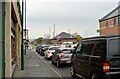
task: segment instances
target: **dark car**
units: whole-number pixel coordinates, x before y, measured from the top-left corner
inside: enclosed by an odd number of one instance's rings
[[[72,49],[68,48],[70,49],[66,48],[60,48],[56,50],[55,51],[53,55],[51,60],[52,62],[52,64],[56,64],[57,66],[58,67],[59,67],[64,64],[70,64],[71,62],[71,57],[73,53],[72,52],[73,49],[71,48]]]
[[[90,38],[82,39],[77,46],[74,53],[71,58],[72,63],[71,68],[71,73],[72,77],[75,77],[76,75],[83,78],[88,79],[116,79],[120,78],[120,35],[115,35],[113,36],[106,36],[94,37]]]
[[[48,46],[46,45],[42,45],[39,49],[38,53],[42,56],[44,56],[44,52],[48,49]]]
[[[36,52],[39,52],[39,50],[41,47],[41,45],[36,47]]]

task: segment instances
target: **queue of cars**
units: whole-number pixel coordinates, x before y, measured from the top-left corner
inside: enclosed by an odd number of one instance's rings
[[[102,36],[87,38],[82,39],[76,46],[72,48],[68,48],[52,47],[48,48],[48,49],[45,53],[45,58],[47,59],[51,59],[52,64],[56,64],[57,67],[59,67],[63,64],[71,64],[70,69],[71,75],[72,77],[76,77],[76,76],[80,77],[84,79],[119,79],[120,77],[120,35],[115,35],[111,36]],[[38,51],[37,48],[36,51]]]
[[[75,48],[74,47],[72,48],[63,47],[57,46],[51,46],[45,45],[41,45],[36,48],[36,53],[37,51],[39,55],[40,53],[40,55],[45,57],[45,59],[47,59],[51,60],[52,64],[54,64],[58,67],[59,67],[64,64],[71,64],[71,57]]]
[[[44,52],[48,49],[48,45],[41,45],[36,47],[36,52],[38,52],[38,54],[41,54],[39,55],[44,56]]]

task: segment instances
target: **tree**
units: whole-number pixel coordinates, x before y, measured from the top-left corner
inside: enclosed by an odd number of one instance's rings
[[[96,33],[100,33],[100,30],[99,29],[95,30],[98,32]]]
[[[36,39],[31,42],[31,44],[38,45],[38,44],[42,44],[43,39],[44,38],[40,37]]]
[[[77,38],[77,42],[79,42],[82,38],[78,33],[74,33],[73,36],[75,36]]]
[[[43,39],[44,38],[40,37],[36,39],[35,40],[37,44],[42,44]]]

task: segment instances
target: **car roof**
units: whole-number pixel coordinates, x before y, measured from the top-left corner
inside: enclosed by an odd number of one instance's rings
[[[67,50],[72,49],[74,48],[58,48],[60,50],[62,50],[69,49]]]
[[[85,40],[105,40],[111,38],[120,38],[120,35],[107,35],[105,36],[99,36],[93,37],[85,38],[81,39],[84,41]]]
[[[49,48],[58,48],[60,46],[49,46]]]

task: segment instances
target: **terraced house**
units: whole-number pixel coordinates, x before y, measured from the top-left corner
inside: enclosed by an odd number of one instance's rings
[[[100,35],[116,35],[120,34],[120,5],[117,6],[119,7],[117,7],[105,16],[99,20],[100,26]]]
[[[20,19],[21,17],[20,2],[19,0],[5,0],[5,2],[1,2],[4,0],[0,0],[0,78],[8,77],[12,77],[14,71],[16,66],[19,66],[20,69],[21,65],[21,52],[22,36],[22,28],[21,19]]]

